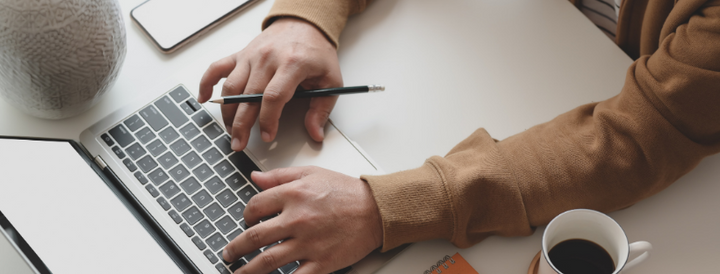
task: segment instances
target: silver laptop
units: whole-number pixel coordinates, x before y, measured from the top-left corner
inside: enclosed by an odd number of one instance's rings
[[[251,171],[293,165],[315,164],[354,176],[362,174],[378,174],[382,172],[358,146],[347,138],[330,122],[326,132],[326,140],[321,147],[309,140],[300,122],[291,120],[302,115],[284,114],[276,143],[263,144],[256,138],[251,139],[249,149],[239,152],[230,150],[230,137],[208,111],[200,105],[186,87],[178,85],[157,98],[143,100],[112,113],[81,133],[79,142],[71,140],[51,140],[10,137],[0,138],[0,166],[3,170],[3,179],[0,183],[0,224],[10,240],[0,242],[0,250],[14,251],[31,273],[230,273],[275,244],[260,249],[234,262],[223,262],[221,252],[227,243],[246,229],[242,213],[250,198],[261,190],[250,180]],[[362,261],[337,273],[373,273],[398,251],[382,254],[375,252]],[[299,267],[300,262],[293,262],[274,270],[272,274],[291,274]],[[284,112],[303,111],[302,104],[290,104]]]

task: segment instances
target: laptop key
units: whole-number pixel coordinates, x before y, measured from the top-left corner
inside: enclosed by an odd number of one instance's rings
[[[182,165],[177,165],[176,167],[168,171],[169,174],[177,181],[182,181],[190,175],[189,171]]]
[[[135,137],[133,137],[131,133],[121,124],[109,130],[109,134],[115,139],[120,147],[125,147],[135,141]]]
[[[139,139],[141,143],[146,144],[150,141],[154,139],[156,137],[155,133],[151,131],[148,127],[143,127],[142,129],[135,133],[135,136]]]
[[[203,252],[204,256],[212,263],[214,264],[218,262],[219,260],[213,253],[212,251],[208,249]],[[195,244],[198,245],[195,241],[195,239],[198,239],[198,241],[203,244],[201,245],[204,247],[200,250],[204,250],[206,247],[207,246],[203,243],[202,242],[202,240],[196,237],[192,239]],[[200,248],[199,246],[197,247]]]
[[[228,211],[233,218],[238,221],[243,218],[243,214],[245,207],[242,203],[239,202],[237,203],[228,209]]]
[[[231,241],[241,234],[243,231],[242,229],[238,229],[227,235],[227,239],[230,241]]]
[[[193,168],[202,162],[202,160],[198,154],[193,151],[180,158],[187,167],[192,169]]]
[[[179,127],[186,123],[188,119],[186,115],[182,113],[175,103],[170,100],[168,96],[164,96],[155,102],[154,106],[157,106],[160,111],[166,116],[175,127]]]
[[[244,175],[246,179],[252,182],[250,175],[253,171],[261,171],[255,164],[244,152],[240,151],[241,152],[236,152],[228,157],[228,158],[237,169]]]
[[[215,166],[214,165],[214,169],[222,179],[226,177],[235,170],[232,165],[231,166],[229,162],[224,160]]]
[[[202,109],[202,105],[198,103],[196,99],[195,98],[191,98],[187,100],[186,103],[192,107],[195,111]]]
[[[282,272],[287,274],[292,273],[292,271],[296,270],[299,266],[300,265],[296,262],[292,262],[280,268],[282,271]]]
[[[191,205],[191,202],[185,194],[181,194],[171,200],[171,202],[175,208],[179,211],[183,211]]]
[[[246,264],[248,264],[244,261],[246,260],[240,259],[239,260],[235,262],[231,265],[229,266],[231,271],[235,271]]]
[[[148,174],[149,179],[153,182],[154,185],[159,185],[169,179],[168,175],[160,168],[158,168]]]
[[[124,153],[122,149],[116,146],[114,147],[111,148],[111,149],[116,155],[119,159],[121,159],[125,158],[126,155]]]
[[[168,198],[172,198],[173,197],[180,192],[180,190],[175,183],[171,180],[159,187],[160,190],[163,195]]]
[[[216,196],[216,198],[222,206],[226,208],[228,207],[238,200],[237,196],[236,196],[228,189],[226,189]]]
[[[199,134],[200,134],[200,132],[196,126],[191,123],[179,129],[181,130],[180,131],[180,134],[186,138],[184,139],[190,140]]]
[[[197,190],[201,189],[200,183],[193,177],[190,177],[179,185],[182,187],[186,194],[190,195],[194,194]],[[204,205],[199,206],[204,208]]]
[[[191,239],[192,241],[200,251],[205,250],[207,247],[204,242],[200,238],[196,236]],[[217,258],[214,256],[210,250],[208,250],[203,254],[209,259],[213,258],[215,260],[213,261],[211,260],[212,264],[213,263],[217,262]],[[208,257],[208,254],[212,256],[213,257]]]
[[[230,153],[234,151],[232,150],[231,145],[230,136],[226,135],[222,135],[222,137],[214,141],[215,145],[226,155],[230,154]]]
[[[169,144],[179,137],[179,134],[171,127],[169,127],[159,133],[159,135],[163,140],[166,144]]]
[[[256,250],[248,254],[243,257],[246,261],[250,262],[253,259],[262,252],[260,250]]]
[[[228,177],[225,181],[230,188],[234,191],[236,191],[248,182],[240,175],[240,173],[235,172],[232,176]]]
[[[127,167],[130,172],[135,172],[133,171],[137,170],[137,166],[128,158],[127,158],[123,160],[123,164]]]
[[[190,147],[185,140],[181,139],[179,139],[174,143],[170,145],[170,147],[176,155],[181,156],[191,149]]]
[[[214,221],[225,214],[225,211],[216,203],[214,203],[209,206],[202,211],[206,214],[206,216],[212,221]]]
[[[185,102],[181,104],[180,105],[180,109],[188,115],[190,115],[196,111],[190,106],[190,105]]]
[[[140,116],[147,122],[154,131],[158,131],[168,125],[168,121],[160,114],[154,106],[150,105],[139,112]]]
[[[205,164],[202,164],[202,165],[193,170],[193,174],[197,177],[200,182],[204,181],[208,178],[213,175],[213,171]]]
[[[124,121],[124,123],[128,128],[131,132],[134,132],[145,124],[137,114],[134,114],[129,118]]]
[[[146,173],[152,170],[159,165],[154,160],[148,155],[144,157],[137,161],[137,164],[144,173]]]
[[[218,124],[213,122],[213,123],[203,129],[203,132],[212,140],[213,140],[223,133],[224,131]]]
[[[148,179],[141,173],[139,171],[134,173],[135,178],[143,185],[144,185],[148,183]]]
[[[126,149],[126,153],[133,159],[131,160],[136,160],[140,157],[146,154],[146,152],[144,148],[138,143],[134,143],[134,144],[130,146]]]
[[[212,121],[212,119],[210,115],[204,110],[201,110],[193,116],[192,117],[193,120],[196,124],[197,125],[202,128],[203,127],[207,124]]]
[[[104,133],[101,135],[101,139],[109,146],[113,146],[115,144],[111,137],[110,136]]]
[[[160,164],[163,168],[168,169],[172,167],[179,162],[177,158],[170,152],[166,152],[166,153],[159,157],[158,156],[158,160]]]
[[[257,194],[257,192],[251,185],[247,185],[238,192],[238,194],[245,204],[247,204],[253,196]]]
[[[182,217],[174,210],[170,210],[172,211],[168,212],[169,215],[173,220],[176,224],[180,224],[182,221]]]
[[[191,142],[192,146],[199,152],[203,152],[204,151],[208,148],[211,147],[211,144],[209,140],[205,137],[201,135],[202,136],[200,136]]]
[[[154,186],[150,184],[149,184],[144,188],[150,193],[153,198],[157,198],[160,194]]]
[[[202,208],[204,207],[211,202],[212,202],[213,198],[207,191],[203,189],[193,196],[192,197],[193,201],[200,207]]]
[[[231,274],[231,272],[230,272],[225,268],[224,264],[220,263],[216,265],[215,266],[216,270],[218,270],[220,274]]]
[[[213,165],[222,159],[223,156],[220,153],[216,148],[211,148],[203,154],[203,158],[211,165]]]
[[[159,140],[161,139],[156,139],[156,140],[152,142],[146,146],[147,149],[150,153],[151,154],[156,157],[167,150],[167,147]]]
[[[186,221],[191,225],[195,224],[196,223],[204,217],[204,216],[197,207],[193,206],[191,208],[187,210],[183,213],[182,214]]]
[[[237,224],[228,216],[224,216],[216,222],[215,223],[216,227],[224,234],[226,234],[230,233],[233,229],[237,228]]]
[[[190,96],[190,95],[186,89],[181,86],[178,86],[177,88],[170,92],[169,93],[169,94],[173,99],[176,103],[180,103],[183,100]]]
[[[183,222],[180,226],[180,227],[186,235],[186,236],[191,237],[194,235],[195,235],[195,233],[188,224],[184,223]]]
[[[157,200],[157,201],[165,211],[171,209],[171,204],[163,197],[159,197]]]
[[[211,234],[212,232],[216,231],[216,228],[206,219],[201,221],[201,222],[194,226],[194,230],[196,231],[201,238],[204,238]]]
[[[214,176],[214,177],[207,181],[204,185],[210,192],[212,195],[216,194],[220,191],[225,188],[225,184],[216,176]]]
[[[223,248],[227,245],[228,241],[219,233],[215,233],[210,237],[206,240],[206,242],[210,248],[214,251],[217,251]]]

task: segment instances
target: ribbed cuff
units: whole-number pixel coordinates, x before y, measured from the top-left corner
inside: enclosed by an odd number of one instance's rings
[[[380,176],[362,176],[361,179],[365,180],[370,186],[379,209],[383,224],[383,242],[382,251],[385,252],[402,244],[438,238],[451,240],[455,224],[451,201],[440,174],[430,161],[419,168]]]
[[[350,11],[350,7],[348,1],[326,0],[300,1],[286,0],[277,0],[274,4],[270,12],[263,22],[262,27],[263,30],[269,26],[273,21],[281,17],[296,17],[307,21],[313,24],[324,33],[337,49],[339,42],[339,37],[346,23]]]

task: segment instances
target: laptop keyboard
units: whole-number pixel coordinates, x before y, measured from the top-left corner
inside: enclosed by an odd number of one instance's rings
[[[261,169],[243,152],[236,152],[231,149],[229,136],[223,129],[183,86],[179,86],[150,104],[101,135],[102,139],[138,181],[166,212],[169,219],[179,226],[188,238],[220,273],[229,274],[240,267],[265,250],[277,244],[272,244],[245,256],[238,261],[227,264],[222,260],[222,250],[228,242],[248,229],[243,218],[243,211],[252,196],[256,195],[259,190],[250,179],[250,172]],[[275,274],[291,274],[299,267],[299,262],[292,262],[270,273]]]

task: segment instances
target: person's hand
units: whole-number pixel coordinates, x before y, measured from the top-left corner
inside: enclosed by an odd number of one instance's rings
[[[245,221],[249,225],[254,225],[231,241],[225,248],[223,256],[225,261],[232,262],[264,246],[283,240],[280,244],[267,249],[235,272],[237,274],[265,274],[294,261],[300,261],[301,265],[294,274],[328,273],[350,265],[358,261],[382,245],[382,223],[376,203],[367,184],[361,179],[316,167],[291,167],[262,173],[254,171],[252,178],[256,184],[265,190],[251,198],[244,212]],[[259,223],[259,219],[281,213],[272,219]]]
[[[272,141],[276,135],[282,108],[292,97],[298,85],[307,90],[343,86],[336,49],[320,30],[306,21],[294,18],[282,18],[275,21],[241,51],[212,63],[201,79],[198,101],[202,103],[210,99],[214,86],[222,78],[226,78],[222,88],[221,96],[264,93],[263,101],[259,103],[228,104],[221,107],[223,119],[226,127],[232,136],[231,149],[238,151],[244,149],[247,144],[252,126],[258,118],[262,139],[267,142]],[[312,98],[305,119],[305,125],[310,136],[316,141],[322,141],[324,137],[324,126],[337,100],[337,96]]]

